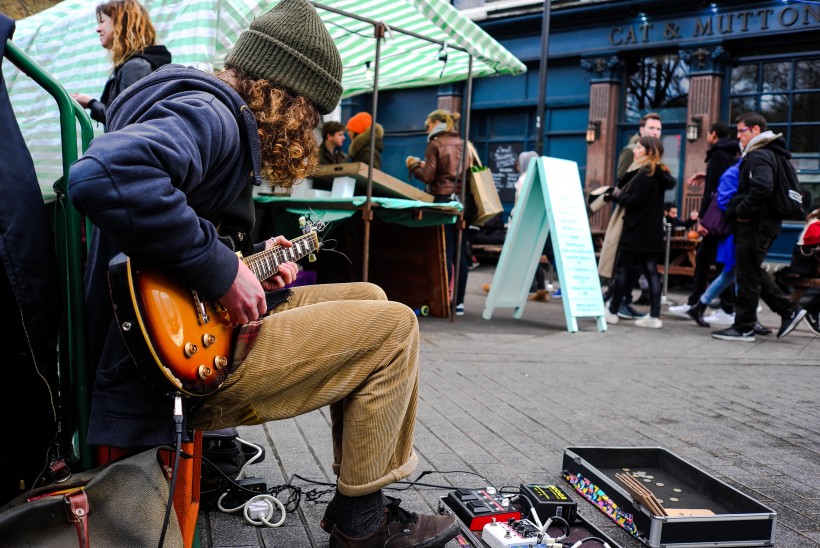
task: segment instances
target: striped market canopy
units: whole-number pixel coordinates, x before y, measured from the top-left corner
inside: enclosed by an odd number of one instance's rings
[[[469,55],[473,56],[473,77],[521,73],[527,69],[523,64],[475,24],[463,16],[445,0],[324,0],[314,4],[342,54],[344,97],[372,91],[376,48],[373,24],[328,10],[324,6],[386,24],[388,29],[381,50],[379,89],[409,88],[465,80],[468,76]],[[78,92],[98,97],[111,70],[110,59],[101,48],[96,32],[95,8],[98,2],[93,0],[65,0],[51,8],[18,22],[13,42],[48,71],[70,92]],[[278,1],[224,0],[144,0],[156,27],[159,41],[171,51],[175,63],[211,68],[220,67],[240,32],[248,27],[253,18],[274,6]],[[5,79],[20,126],[31,150],[46,200],[54,197],[51,184],[61,175],[58,112],[54,101],[31,80],[7,62],[3,66]],[[404,30],[447,43],[442,46],[399,31]]]

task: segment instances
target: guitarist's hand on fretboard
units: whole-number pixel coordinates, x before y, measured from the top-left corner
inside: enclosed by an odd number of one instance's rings
[[[278,272],[266,279],[261,281],[262,287],[267,291],[271,291],[282,288],[291,283],[296,279],[298,272],[298,267],[295,262],[287,261],[278,265]],[[265,250],[279,246],[287,248],[292,247],[292,243],[282,235],[266,240]]]

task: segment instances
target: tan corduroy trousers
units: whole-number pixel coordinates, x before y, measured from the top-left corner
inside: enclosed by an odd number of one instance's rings
[[[264,319],[259,335],[250,353],[217,393],[210,396],[189,421],[190,428],[209,430],[240,425],[249,425],[293,417],[329,405],[332,424],[334,471],[338,476],[337,489],[346,496],[359,496],[368,494],[406,477],[415,469],[418,459],[412,448],[418,396],[418,324],[414,314],[407,306],[387,300],[380,287],[367,283],[352,283],[295,287],[291,298]]]

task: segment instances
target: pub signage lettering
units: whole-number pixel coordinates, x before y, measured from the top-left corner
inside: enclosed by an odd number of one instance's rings
[[[609,43],[614,46],[628,46],[659,42],[741,35],[745,33],[754,34],[782,30],[820,27],[820,4],[803,4],[798,6],[787,5],[731,12],[723,14],[712,14],[679,20],[659,22],[644,22],[640,24],[612,27],[609,33]]]

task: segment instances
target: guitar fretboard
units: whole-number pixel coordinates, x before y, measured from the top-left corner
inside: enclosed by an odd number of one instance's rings
[[[264,280],[277,272],[280,264],[290,261],[294,262],[318,250],[319,246],[318,235],[314,230],[309,233],[291,240],[292,247],[288,248],[281,246],[277,246],[242,259],[259,280]]]

